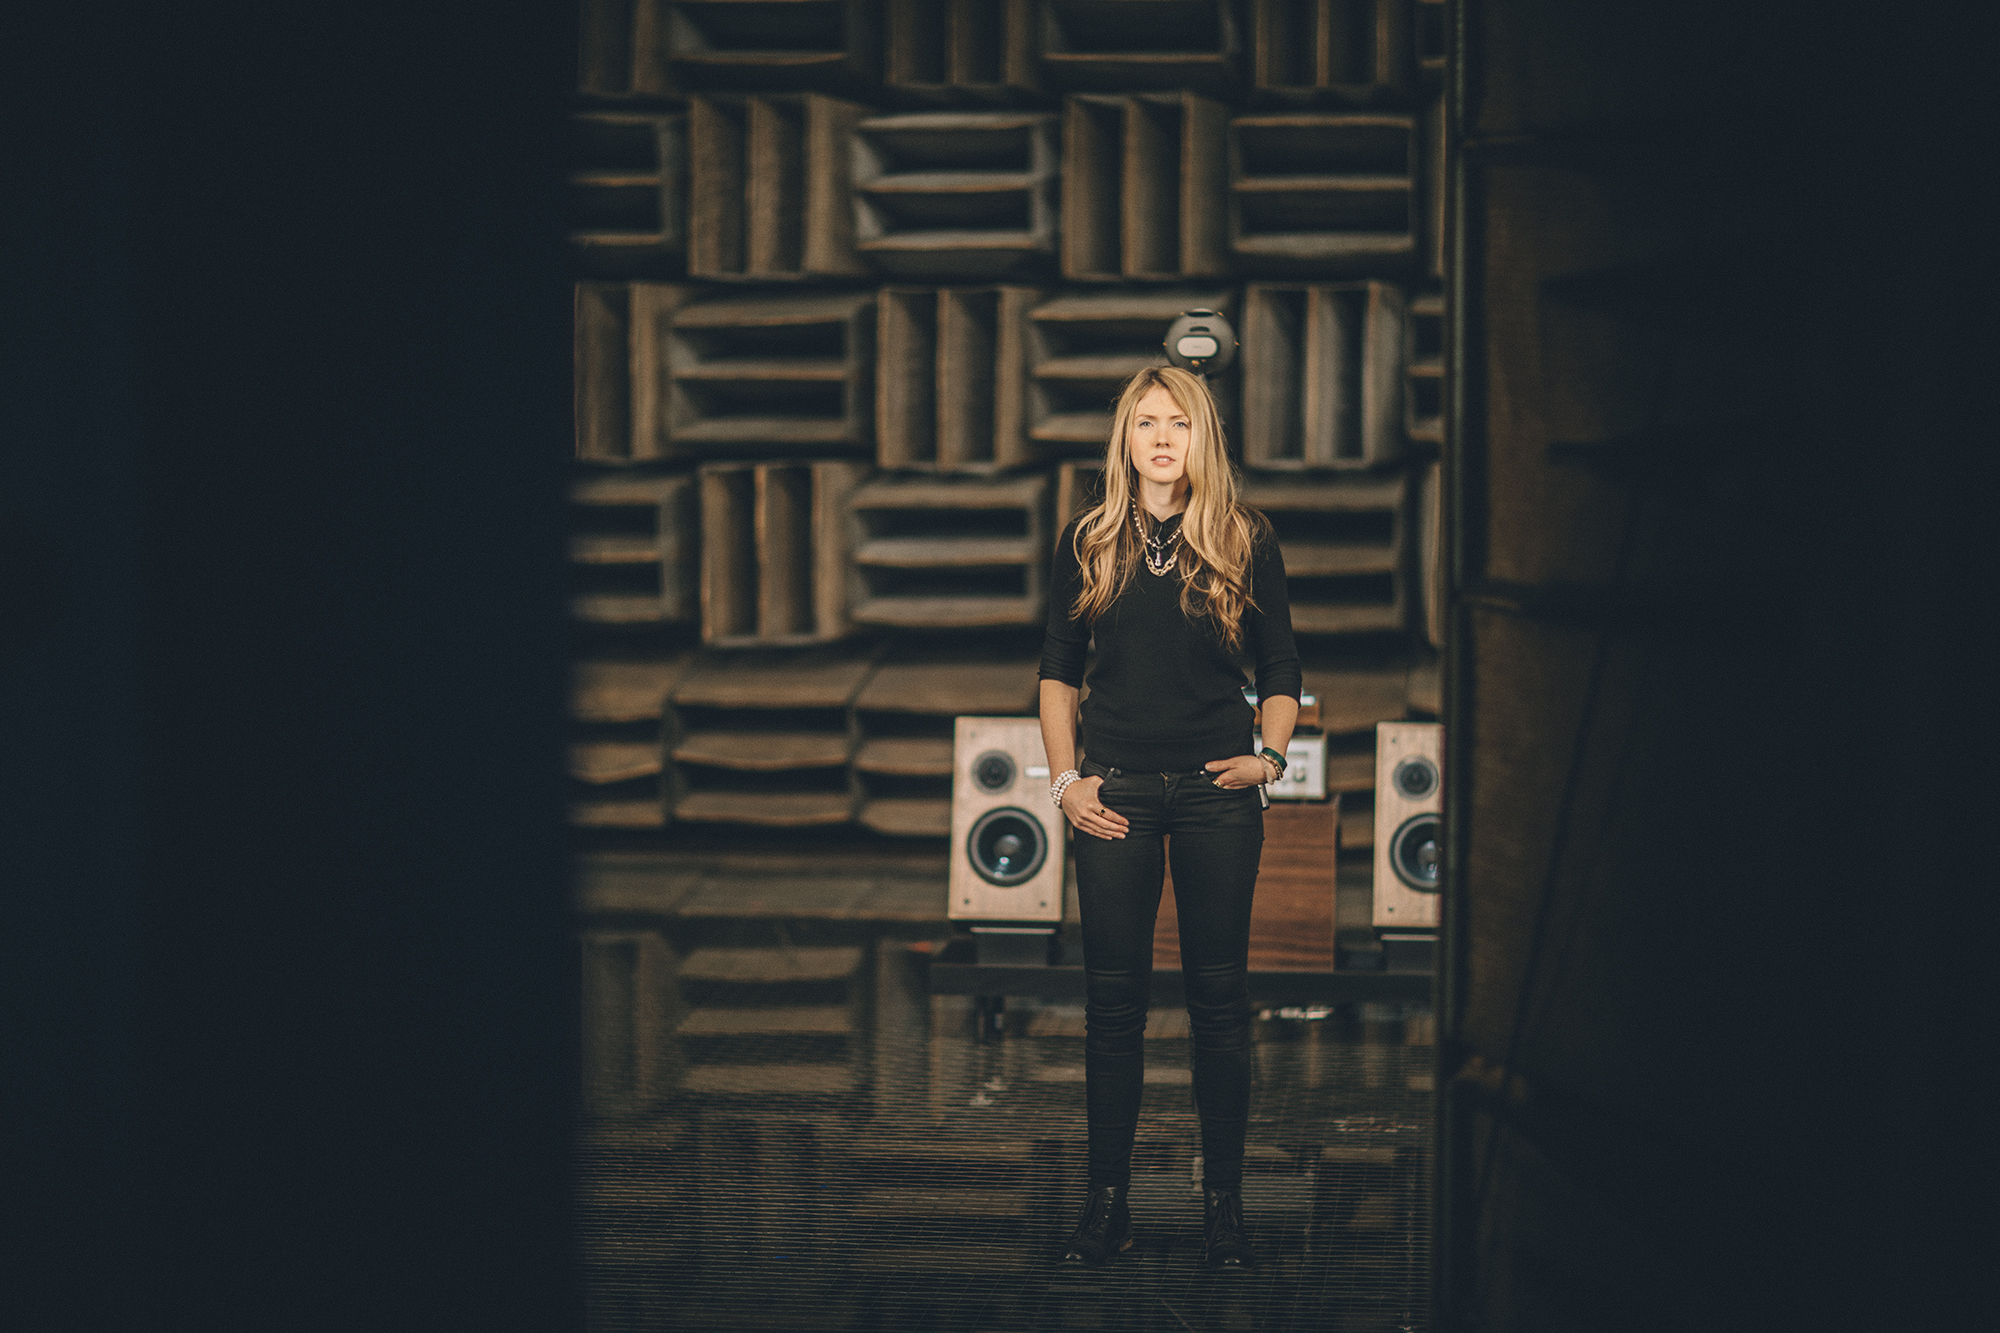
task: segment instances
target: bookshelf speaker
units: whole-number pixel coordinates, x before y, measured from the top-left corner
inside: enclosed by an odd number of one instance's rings
[[[1374,852],[1375,859],[1373,924],[1378,928],[1436,928],[1439,922],[1442,785],[1441,780],[1442,726],[1436,723],[1384,722],[1377,725]]]
[[[1036,718],[959,717],[955,718],[949,916],[953,920],[1058,924],[1062,920],[1064,880],[1064,832],[1061,816],[1049,799],[1050,774]]]

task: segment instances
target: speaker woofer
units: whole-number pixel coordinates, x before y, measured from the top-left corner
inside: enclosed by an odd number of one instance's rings
[[[1433,811],[1413,816],[1398,827],[1392,839],[1389,852],[1389,862],[1398,879],[1413,891],[1436,893],[1440,887],[1440,816]]]
[[[1392,781],[1399,794],[1408,800],[1421,800],[1432,794],[1438,788],[1439,776],[1436,766],[1428,757],[1417,756],[1400,761],[1392,772]]]
[[[991,793],[1005,791],[1013,785],[1016,777],[1016,766],[1010,754],[1000,750],[989,750],[979,755],[972,764],[971,771],[975,783],[981,790]]]
[[[1012,806],[989,810],[973,825],[967,837],[966,851],[970,865],[981,878],[998,887],[1015,887],[1032,879],[1042,868],[1048,854],[1048,839],[1040,822],[1027,811]]]

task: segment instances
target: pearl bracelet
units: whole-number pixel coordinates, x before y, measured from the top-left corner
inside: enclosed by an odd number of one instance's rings
[[[1051,786],[1052,801],[1059,810],[1063,796],[1069,786],[1080,779],[1081,775],[1076,769],[1069,769],[1058,775]]]

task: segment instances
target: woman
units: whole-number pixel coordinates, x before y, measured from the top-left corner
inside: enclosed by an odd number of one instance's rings
[[[1240,503],[1214,403],[1204,381],[1176,368],[1148,368],[1124,386],[1108,447],[1102,501],[1066,528],[1056,548],[1040,688],[1041,727],[1054,781],[1051,794],[1073,827],[1087,981],[1086,1100],[1089,1131],[1089,1194],[1062,1260],[1065,1266],[1098,1266],[1131,1244],[1127,1191],[1141,1094],[1154,927],[1164,877],[1163,837],[1170,843],[1204,1161],[1204,1265],[1241,1272],[1252,1263],[1240,1197],[1250,1078],[1247,954],[1252,895],[1262,846],[1263,785],[1279,777],[1297,714],[1301,675],[1291,630],[1282,561],[1266,520]],[[1266,748],[1251,753],[1253,714],[1242,694],[1244,658],[1254,664]],[[1084,759],[1076,761],[1076,733],[1086,648],[1094,633],[1097,654],[1082,715]]]

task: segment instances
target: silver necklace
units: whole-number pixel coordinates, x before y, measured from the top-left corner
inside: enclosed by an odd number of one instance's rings
[[[1174,555],[1181,538],[1181,530],[1177,527],[1172,536],[1163,540],[1154,535],[1149,535],[1135,502],[1132,507],[1132,516],[1136,530],[1142,542],[1142,552],[1148,571],[1157,576],[1164,576],[1172,566]]]

